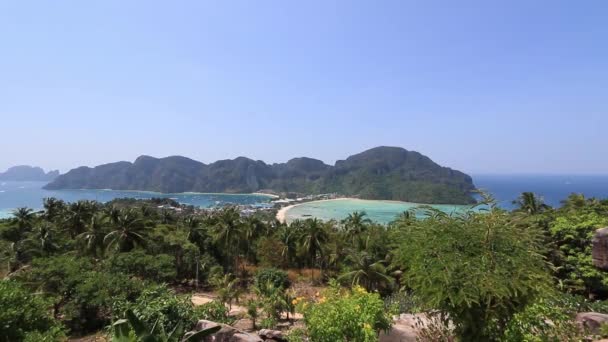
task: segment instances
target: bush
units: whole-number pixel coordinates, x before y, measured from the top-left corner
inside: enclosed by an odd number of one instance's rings
[[[190,297],[177,295],[174,292],[163,285],[153,285],[144,289],[139,297],[133,302],[121,301],[114,303],[114,308],[115,318],[123,317],[128,309],[131,309],[139,319],[151,326],[156,323],[168,331],[181,322],[187,331],[196,323],[196,318],[194,315],[194,307],[191,301]]]
[[[333,282],[330,287],[316,302],[308,303],[299,298],[294,300],[297,304],[300,311],[304,313],[304,318],[308,330],[308,334],[311,340],[317,342],[356,341],[366,342],[371,341],[378,341],[378,335],[380,331],[387,331],[391,325],[390,314],[385,310],[384,303],[378,293],[369,293],[363,288],[358,286],[350,290],[342,290]]]
[[[505,330],[502,341],[569,341],[582,340],[584,336],[572,318],[576,312],[576,307],[572,307],[573,302],[564,302],[557,298],[540,298],[527,306],[524,311],[515,314],[509,322]]]
[[[449,215],[433,210],[429,211],[428,218],[399,227],[403,237],[397,256],[399,266],[405,270],[403,280],[421,300],[426,309],[437,309],[454,323],[456,335],[463,340],[494,340],[502,336],[506,325],[514,314],[521,311],[540,294],[545,292],[551,287],[548,266],[542,254],[542,233],[533,227],[520,225],[504,211],[492,207],[488,213],[468,213],[460,215]]]
[[[233,323],[233,319],[228,316],[229,312],[228,308],[220,301],[214,301],[198,306],[194,308],[193,315],[196,320],[203,319],[225,324],[229,325]]]
[[[258,271],[255,276],[255,286],[260,288],[264,288],[267,284],[271,283],[273,287],[287,289],[291,285],[288,276],[287,272],[274,268],[266,268]]]
[[[25,339],[44,341],[58,340],[65,335],[61,326],[50,314],[51,303],[36,295],[31,294],[14,281],[4,280],[0,282],[0,301],[1,305],[0,316],[0,341],[21,341]],[[36,335],[42,338],[35,339]]]
[[[139,250],[126,253],[120,253],[115,255],[107,261],[108,267],[111,272],[133,275],[160,282],[169,282],[175,280],[176,276],[176,272],[173,257],[167,254],[149,255]]]

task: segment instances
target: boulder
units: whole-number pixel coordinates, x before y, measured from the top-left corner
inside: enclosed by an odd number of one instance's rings
[[[221,324],[214,322],[206,320],[199,320],[193,330],[198,331],[218,326],[222,326],[221,330],[210,336],[205,337],[204,342],[264,342],[261,338],[256,335],[246,333],[238,330],[230,326]]]
[[[284,341],[286,340],[284,335],[283,332],[276,330],[264,329],[259,330],[257,334],[265,340]]]
[[[419,315],[409,314],[402,314],[399,316],[395,317],[393,321],[393,325],[388,332],[381,332],[379,339],[380,342],[416,342],[417,340],[419,327],[418,327],[420,319]]]
[[[592,242],[592,257],[594,266],[595,266],[603,270],[608,270],[608,227],[606,228],[598,229],[595,233]]]
[[[604,314],[593,312],[586,312],[582,313],[577,313],[575,320],[578,325],[588,333],[593,334],[598,334],[600,329],[601,325],[608,323],[608,314]]]

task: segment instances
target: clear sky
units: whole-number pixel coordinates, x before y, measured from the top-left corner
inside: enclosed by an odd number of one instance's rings
[[[422,152],[441,164],[472,173],[608,173],[608,0],[484,1],[195,1],[57,1],[0,1],[0,171],[14,164],[32,164],[64,171],[76,166],[135,159],[141,153],[155,156],[182,155],[205,162],[242,156],[278,163],[297,156],[311,156],[330,163],[373,146],[392,145]]]

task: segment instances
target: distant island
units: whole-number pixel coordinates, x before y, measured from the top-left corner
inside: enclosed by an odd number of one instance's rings
[[[291,193],[310,194],[331,193],[368,199],[394,200],[434,204],[440,203],[467,204],[475,202],[470,191],[475,189],[471,177],[459,171],[438,165],[429,158],[415,151],[409,151],[402,148],[381,146],[353,155],[330,166],[319,160],[305,157],[291,159],[287,163],[269,164],[243,157],[206,164],[181,156],[173,156],[160,159],[148,156],[140,156],[133,163],[124,161],[100,165],[93,168],[84,166],[69,171],[45,186],[45,189],[103,189],[156,191],[166,193],[197,192],[249,193],[261,191],[270,191],[276,193]]]
[[[56,170],[45,173],[43,169],[39,167],[35,167],[24,165],[19,166],[15,166],[10,168],[4,173],[0,172],[0,181],[51,181],[59,176],[59,171]]]

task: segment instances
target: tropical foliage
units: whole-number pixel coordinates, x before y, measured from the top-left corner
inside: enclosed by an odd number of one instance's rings
[[[608,312],[608,273],[594,267],[591,258],[591,241],[595,230],[608,225],[608,202],[573,194],[557,209],[544,205],[539,195],[524,193],[516,202],[516,209],[510,212],[496,208],[489,198],[484,209],[451,216],[431,209],[423,217],[407,211],[388,226],[371,222],[363,212],[353,213],[340,222],[311,219],[294,221],[289,225],[277,222],[273,214],[244,215],[234,206],[206,212],[165,199],[140,200],[120,199],[104,204],[92,201],[68,203],[53,198],[45,199],[43,212],[20,207],[11,219],[0,220],[0,272],[7,279],[0,281],[0,295],[3,306],[1,334],[13,341],[51,341],[103,331],[141,339],[140,334],[165,341],[183,337],[182,332],[191,330],[198,318],[232,324],[231,306],[242,305],[255,326],[273,328],[281,322],[289,323],[297,306],[307,326],[289,335],[291,340],[309,338],[315,341],[376,341],[379,332],[390,327],[389,313],[432,312],[435,325],[426,331],[461,340],[573,340],[580,331],[572,328],[572,318],[578,312],[589,310]],[[217,300],[195,308],[188,293],[212,290]],[[328,290],[313,296],[304,289],[330,285]],[[166,204],[180,209],[169,211]]]

